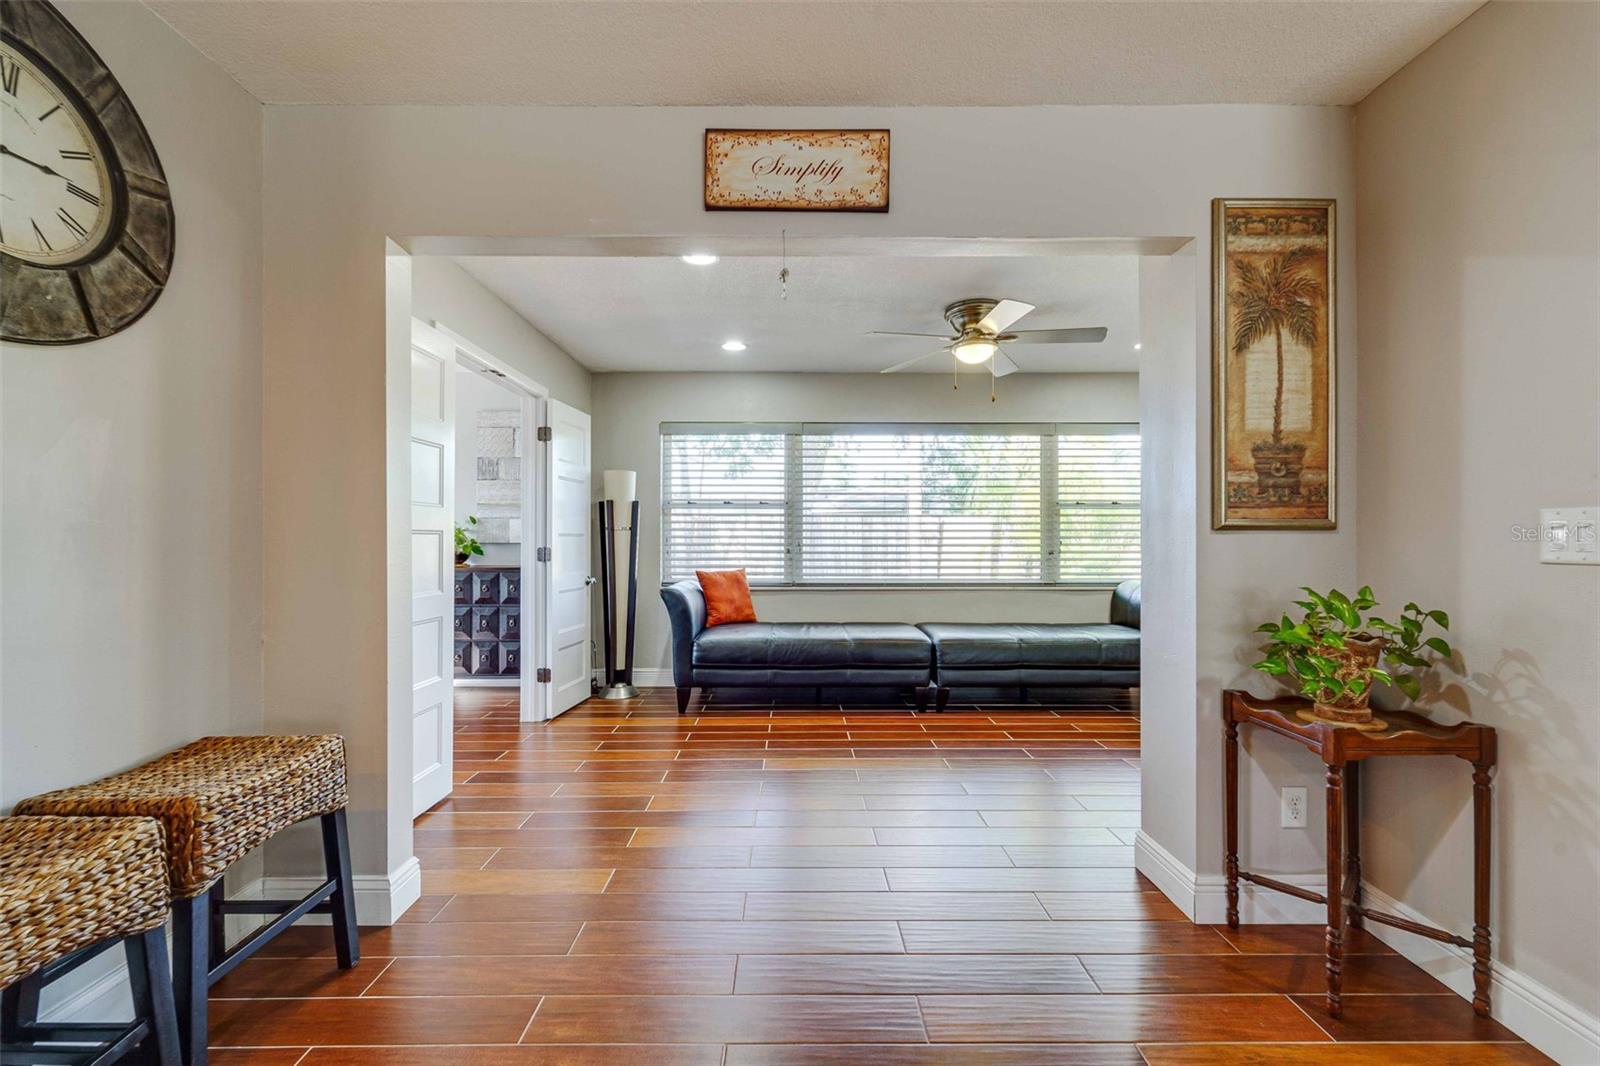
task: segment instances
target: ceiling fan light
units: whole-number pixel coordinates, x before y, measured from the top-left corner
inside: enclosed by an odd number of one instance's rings
[[[705,266],[714,264],[719,261],[716,255],[704,253],[683,254],[680,258],[683,262],[690,265]]]
[[[984,363],[994,356],[998,350],[998,344],[995,340],[986,338],[973,338],[957,342],[952,348],[953,353],[960,362],[972,365]]]

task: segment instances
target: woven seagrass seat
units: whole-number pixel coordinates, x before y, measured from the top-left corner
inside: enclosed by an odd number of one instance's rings
[[[179,1041],[164,933],[171,901],[163,828],[157,820],[141,817],[18,817],[0,818],[0,986],[5,988],[0,1024],[3,1061],[66,1061],[60,1041],[80,1046],[79,1062],[110,1063],[151,1037],[160,1062],[179,1062]],[[127,949],[136,1013],[133,1023],[38,1023],[38,993],[46,983],[101,951],[120,945]]]
[[[144,817],[90,818],[0,817],[0,966],[0,986],[9,985],[55,961],[104,940],[129,936],[164,924],[171,907],[160,823]]]
[[[342,736],[223,736],[203,738],[141,766],[89,783],[32,797],[16,805],[17,814],[68,816],[148,816],[164,825],[173,917],[173,979],[185,1063],[201,1066],[207,1061],[207,989],[275,936],[309,913],[329,913],[339,966],[348,969],[360,960],[345,810],[349,797]],[[313,818],[320,818],[326,880],[304,897],[290,900],[224,899],[221,882],[227,868],[289,826]],[[231,913],[275,916],[230,949],[223,941],[224,917]]]
[[[214,884],[229,866],[288,826],[344,807],[348,801],[343,740],[337,735],[320,736],[223,736],[203,738],[139,767],[94,782],[32,797],[16,805],[17,814],[60,815],[139,815],[158,819],[166,826],[173,894],[180,899],[196,896]]]

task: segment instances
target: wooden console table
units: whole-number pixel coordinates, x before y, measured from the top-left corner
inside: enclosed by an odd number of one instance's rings
[[[1363,918],[1473,951],[1474,1010],[1480,1016],[1488,1017],[1490,969],[1490,780],[1496,761],[1496,730],[1469,722],[1446,728],[1412,712],[1378,712],[1389,727],[1381,731],[1367,732],[1303,720],[1296,712],[1310,708],[1310,701],[1293,697],[1262,699],[1234,689],[1223,693],[1225,785],[1227,925],[1237,929],[1240,880],[1326,906],[1327,1009],[1334,1018],[1342,1015],[1343,936],[1346,923],[1359,929]],[[1474,928],[1472,939],[1365,907],[1361,899],[1359,766],[1362,760],[1382,756],[1440,756],[1455,756],[1472,763],[1474,822]],[[1238,730],[1246,723],[1293,740],[1319,755],[1326,767],[1327,889],[1324,895],[1238,868]]]

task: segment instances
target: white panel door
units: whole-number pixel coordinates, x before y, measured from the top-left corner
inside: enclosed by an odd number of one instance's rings
[[[551,560],[546,570],[549,638],[546,642],[550,657],[551,685],[550,716],[557,716],[588,697],[591,690],[590,652],[591,474],[590,415],[551,399],[547,405],[548,424],[551,428],[547,528],[550,533]]]
[[[413,789],[413,817],[445,798],[451,792],[453,771],[453,628],[455,356],[452,342],[425,324],[414,320],[411,357],[411,397],[410,488],[412,521]]]

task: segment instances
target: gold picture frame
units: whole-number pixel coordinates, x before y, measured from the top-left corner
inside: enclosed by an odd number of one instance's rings
[[[1331,530],[1337,528],[1337,488],[1336,202],[1331,199],[1219,199],[1213,200],[1212,528],[1216,530]]]
[[[706,129],[704,148],[704,205],[707,210],[888,212],[889,206],[890,131],[886,129],[818,129],[812,130]]]

